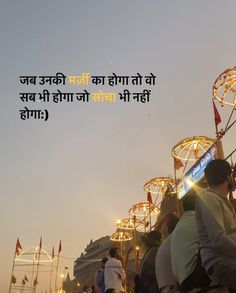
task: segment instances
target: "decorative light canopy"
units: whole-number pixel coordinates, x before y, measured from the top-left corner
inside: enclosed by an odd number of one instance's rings
[[[131,233],[126,231],[117,231],[111,235],[110,240],[116,242],[122,242],[132,240],[133,237]]]
[[[149,202],[143,202],[133,205],[133,206],[129,211],[130,215],[132,216],[141,217],[145,217],[155,215],[159,215],[160,213],[160,209],[153,204],[152,204]]]
[[[134,218],[127,218],[120,220],[117,224],[117,228],[119,228],[125,230],[138,230],[143,228],[144,227],[144,223],[139,219],[136,219],[136,216],[134,220]]]
[[[224,105],[228,105],[233,106],[236,110],[236,65],[235,67],[225,70],[216,80],[213,86],[213,97],[218,100],[221,104],[222,106]]]
[[[207,136],[196,136],[192,137],[189,137],[182,140],[178,143],[172,148],[172,156],[177,159],[189,162],[193,162],[199,159],[199,157],[203,155],[215,141],[214,139],[206,137]]]
[[[16,262],[31,263],[35,263],[36,261],[42,264],[43,263],[51,263],[53,260],[51,256],[45,249],[41,248],[40,253],[40,260],[38,260],[39,251],[39,247],[31,246],[30,246],[22,249],[19,255],[16,256],[15,260]]]
[[[157,195],[164,196],[165,193],[168,188],[173,189],[175,183],[173,179],[169,177],[156,177],[156,178],[149,180],[144,186],[144,190],[147,192],[151,192],[151,194],[155,194]]]

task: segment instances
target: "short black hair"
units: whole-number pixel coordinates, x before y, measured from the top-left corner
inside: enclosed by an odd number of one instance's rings
[[[196,196],[197,196],[195,191],[193,190],[191,190],[188,195],[186,195],[183,199],[183,207],[184,211],[194,211],[195,209]]]
[[[160,244],[161,238],[162,236],[160,231],[154,230],[155,231],[150,231],[150,232],[146,234],[141,236],[141,238],[143,242],[147,249],[150,249],[154,247],[158,247]]]
[[[104,264],[108,261],[108,257],[103,257],[101,261],[102,264]]]
[[[228,176],[231,175],[232,171],[230,164],[226,161],[222,159],[217,159],[208,163],[208,164],[205,169],[205,175],[207,182],[210,188],[211,187],[218,186],[222,184],[226,181]]]
[[[150,231],[147,235],[148,238],[153,241],[158,241],[158,242],[160,241],[162,236],[160,231],[154,230],[155,231]]]
[[[109,253],[111,257],[115,257],[117,253],[117,252],[119,249],[119,247],[112,247],[111,249],[110,247]]]

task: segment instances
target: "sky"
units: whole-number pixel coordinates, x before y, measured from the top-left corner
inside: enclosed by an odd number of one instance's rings
[[[128,210],[135,203],[147,200],[142,186],[150,179],[159,176],[173,175],[172,147],[184,137],[201,135],[215,137],[211,97],[214,80],[226,69],[235,66],[236,45],[234,24],[236,5],[235,0],[200,0],[196,1],[182,0],[174,1],[166,0],[94,1],[90,0],[52,1],[1,1],[0,13],[0,33],[1,37],[0,58],[1,97],[0,102],[0,172],[1,184],[0,229],[1,233],[0,250],[0,293],[7,292],[16,240],[18,236],[23,246],[36,245],[43,235],[43,248],[50,250],[62,240],[62,255],[72,258],[62,264],[69,267],[72,276],[73,260],[80,256],[91,239],[95,240],[103,236],[112,234],[115,230],[115,223],[118,218],[128,217]],[[114,72],[121,75],[148,74],[152,72],[157,76],[155,86],[151,87],[150,103],[115,103],[111,105],[99,103],[70,104],[66,103],[46,105],[50,114],[49,121],[20,119],[19,110],[26,106],[18,97],[23,88],[19,81],[19,75],[55,75],[58,71],[67,75],[79,75],[83,72],[89,72],[94,75],[110,75]],[[223,139],[225,154],[229,154],[235,147],[236,130],[234,126]],[[230,108],[219,108],[224,126]],[[64,89],[77,90],[68,84]],[[36,92],[41,91],[43,87],[35,86]],[[135,87],[131,85],[127,88],[134,92]],[[31,103],[28,108],[36,106]]]

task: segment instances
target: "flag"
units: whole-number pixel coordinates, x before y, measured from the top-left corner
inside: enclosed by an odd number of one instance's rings
[[[55,255],[54,254],[54,247],[53,245],[52,252],[52,260],[53,260]]]
[[[153,204],[152,197],[151,193],[149,191],[147,194],[147,201],[151,204]]]
[[[69,271],[66,278],[66,281],[70,281]]]
[[[29,281],[26,275],[25,275],[24,279],[27,283]]]
[[[20,253],[20,251],[22,248],[18,237],[17,239],[15,253],[17,255],[21,254]]]
[[[13,284],[15,284],[17,279],[16,278],[13,274],[11,280],[12,285]]]
[[[62,249],[61,240],[60,241],[58,251],[58,255],[59,255]]]
[[[42,237],[41,235],[39,246],[39,250],[41,251],[42,245]]]
[[[34,288],[38,283],[37,278],[35,278],[33,284]]]
[[[181,160],[175,157],[174,158],[174,167],[177,171],[178,170],[184,166]]]
[[[213,101],[213,105],[214,117],[216,128],[218,124],[221,123],[221,118],[216,106],[214,100],[211,101]]]

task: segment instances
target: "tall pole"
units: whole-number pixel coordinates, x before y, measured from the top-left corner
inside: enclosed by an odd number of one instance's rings
[[[36,255],[37,246],[36,245],[34,249],[33,260],[31,275],[30,288],[30,293],[34,292],[33,291],[34,274],[34,270]]]
[[[60,240],[58,251],[58,255],[56,269],[55,284],[55,292],[57,289],[57,283],[58,273],[59,263],[60,253],[62,248],[61,247],[61,242]]]
[[[179,207],[178,193],[177,190],[177,177],[176,172],[175,161],[175,157],[174,160],[174,175],[175,183],[176,197],[176,210],[178,218],[180,216]]]
[[[52,293],[52,274],[53,268],[54,254],[54,245],[52,251],[52,256],[50,270],[49,286],[49,293]]]
[[[52,281],[52,275],[53,265],[53,261],[51,261],[50,273],[49,286],[49,293],[53,292],[52,291],[51,285]]]
[[[39,250],[37,258],[38,262],[37,260],[36,275],[33,286],[33,291],[34,293],[36,292],[36,288],[38,283],[38,276],[39,270],[40,260],[42,245],[42,235],[40,239]],[[37,256],[37,253],[36,254]]]
[[[54,289],[56,292],[57,288],[57,281],[58,275],[59,261],[59,253],[58,255],[56,267],[55,283]]]
[[[15,261],[16,253],[14,255],[13,262],[12,266],[10,283],[8,292],[11,293],[12,285],[13,274],[15,265]]]
[[[9,288],[8,292],[11,293],[12,286],[13,276],[13,275],[15,264],[16,255],[19,255],[20,253],[20,249],[22,249],[19,239],[17,238],[16,246],[14,255],[12,268],[11,272],[11,276]]]
[[[134,251],[135,251],[135,262],[136,274],[138,274],[139,270],[139,254],[140,248],[137,246]]]
[[[218,155],[220,159],[224,159],[224,154],[222,142],[220,139],[217,139],[216,146],[217,144],[217,147]]]
[[[151,208],[151,204],[149,201],[149,222],[150,230],[148,231],[150,231],[152,226],[151,223],[151,216],[152,212]]]
[[[136,247],[136,217],[137,216],[133,215],[133,234],[134,248]]]

